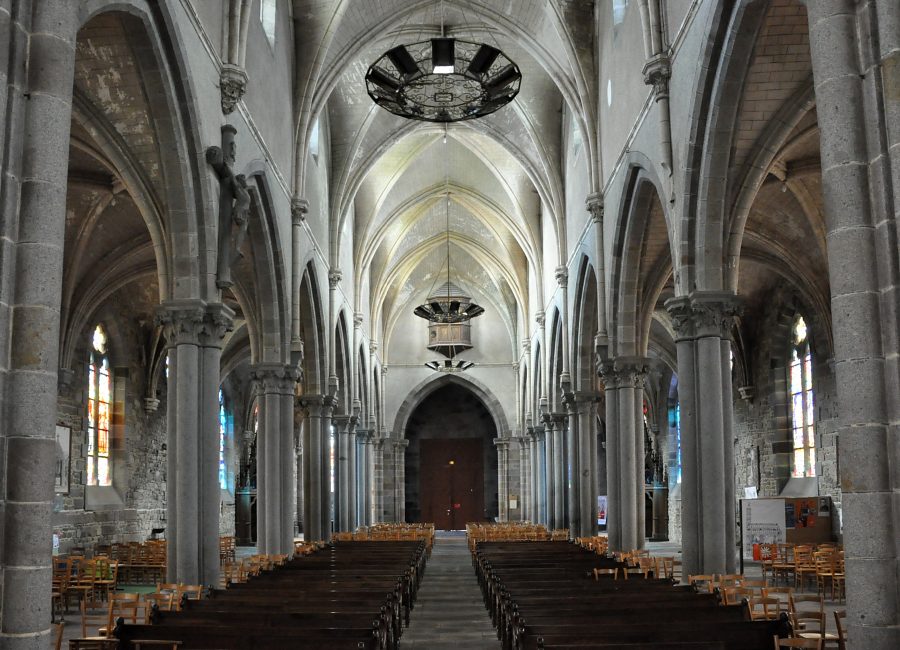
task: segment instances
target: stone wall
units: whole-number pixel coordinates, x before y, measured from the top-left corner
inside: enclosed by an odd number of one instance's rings
[[[835,375],[831,366],[827,337],[822,324],[811,310],[805,308],[797,294],[783,287],[776,289],[770,310],[749,319],[755,344],[753,357],[749,359],[751,383],[750,390],[743,389],[743,397],[735,386],[734,419],[735,488],[737,499],[742,498],[745,487],[756,486],[760,497],[777,497],[790,476],[790,454],[776,452],[773,446],[790,440],[790,418],[787,373],[791,328],[795,314],[802,313],[810,328],[813,359],[813,386],[815,405],[814,415],[817,450],[816,472],[820,496],[831,496],[835,505],[832,534],[836,539],[840,539],[841,496],[837,440],[837,395]]]

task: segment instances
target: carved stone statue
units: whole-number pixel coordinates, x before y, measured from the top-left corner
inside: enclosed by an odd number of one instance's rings
[[[221,126],[222,138],[222,147],[211,146],[206,151],[206,159],[218,176],[220,185],[217,257],[217,286],[221,289],[232,286],[231,272],[232,266],[243,257],[241,250],[246,238],[249,224],[251,197],[244,174],[235,175],[233,170],[236,154],[236,145],[234,141],[236,130],[231,124]]]

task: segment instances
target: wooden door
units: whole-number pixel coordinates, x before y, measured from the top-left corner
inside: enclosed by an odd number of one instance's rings
[[[420,441],[420,491],[422,521],[434,523],[436,528],[442,530],[460,530],[465,528],[466,523],[484,521],[484,505],[483,440],[479,438],[461,438],[457,439],[424,439]]]

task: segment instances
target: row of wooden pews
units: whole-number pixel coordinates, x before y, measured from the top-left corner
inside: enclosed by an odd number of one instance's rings
[[[628,650],[685,650],[689,648],[708,650],[766,650],[773,647],[773,636],[790,636],[790,627],[786,619],[774,621],[752,621],[746,604],[721,606],[719,593],[698,593],[694,586],[674,584],[672,580],[630,576],[624,580],[625,564],[569,543],[557,542],[482,542],[477,545],[473,560],[485,600],[504,650],[529,650],[559,648],[596,648]],[[594,569],[618,568],[621,578],[616,579]]]
[[[196,649],[325,648],[364,650],[392,650],[398,647],[403,627],[409,624],[409,615],[425,568],[426,544],[422,541],[376,542],[335,542],[304,557],[298,557],[245,582],[210,591],[209,598],[182,602],[180,612],[153,610],[149,625],[129,625],[120,620],[113,633],[120,642],[120,650],[129,650],[146,641],[179,641],[182,650]]]

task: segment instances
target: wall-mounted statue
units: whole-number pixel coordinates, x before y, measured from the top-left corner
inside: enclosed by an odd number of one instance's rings
[[[217,285],[220,289],[232,287],[231,269],[243,256],[241,249],[246,238],[249,222],[251,197],[244,175],[232,172],[236,156],[236,145],[234,139],[237,130],[230,124],[226,124],[221,127],[222,139],[221,147],[211,146],[206,151],[206,159],[216,172],[220,184],[217,259]]]

